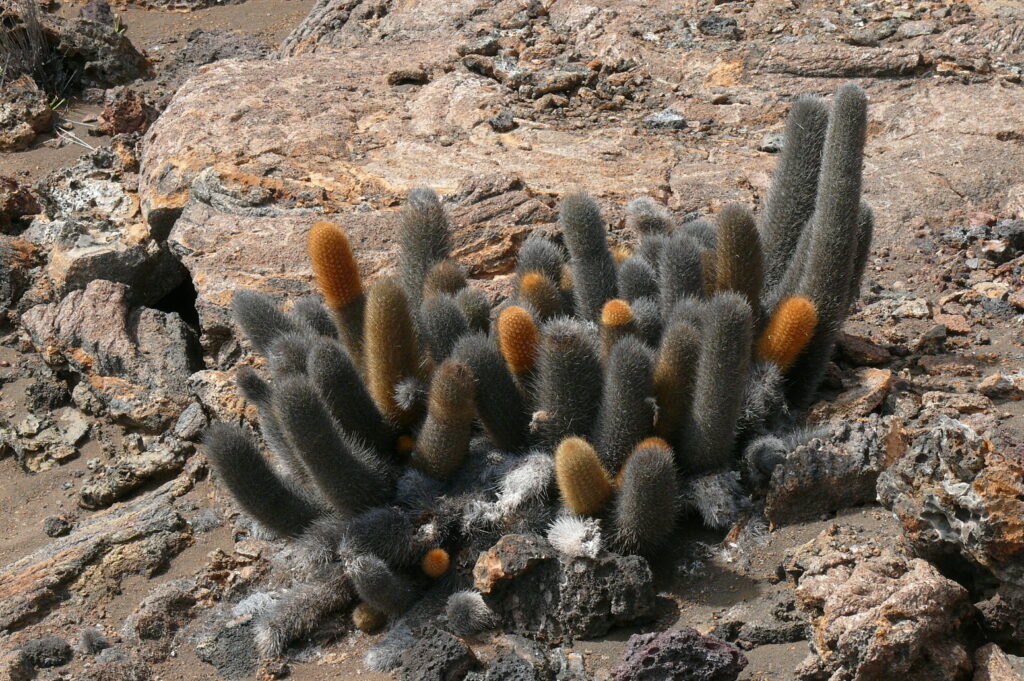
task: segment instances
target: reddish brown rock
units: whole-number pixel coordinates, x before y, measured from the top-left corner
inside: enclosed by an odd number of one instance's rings
[[[944,325],[949,332],[957,334],[968,334],[972,332],[972,328],[965,316],[957,314],[935,314],[933,318],[936,323]]]
[[[41,208],[36,198],[28,188],[21,185],[11,178],[0,176],[0,232],[7,233],[12,227],[12,223],[26,216],[34,215],[40,212]]]
[[[797,603],[811,615],[811,656],[796,670],[799,679],[846,679],[850,681],[890,681],[897,678],[912,681],[967,681],[972,667],[965,638],[972,612],[966,589],[941,575],[936,568],[922,559],[912,559],[893,549],[864,546],[864,537],[847,538],[828,530],[803,560],[796,591]]]
[[[1006,654],[996,645],[991,642],[978,648],[974,655],[974,663],[975,671],[971,681],[1024,681],[1024,671],[1012,664]]]
[[[127,133],[145,133],[156,119],[159,114],[156,108],[148,99],[145,94],[131,88],[125,87],[109,91],[95,130],[99,134],[112,136]]]
[[[938,424],[917,438],[904,456],[879,477],[878,493],[879,501],[898,516],[910,541],[927,556],[959,554],[975,565],[986,569],[999,579],[1024,587],[1024,464],[1019,459],[997,452],[991,442],[982,439],[962,423],[943,417]]]
[[[96,279],[83,290],[70,293],[61,302],[32,307],[22,317],[23,326],[37,349],[48,363],[76,373],[84,380],[82,384],[100,400],[113,418],[140,428],[154,431],[172,423],[191,400],[187,390],[188,376],[201,367],[196,341],[191,331],[176,313],[167,313],[132,305],[125,285]]]
[[[841,332],[838,337],[836,347],[840,357],[853,366],[876,366],[886,364],[892,360],[892,355],[887,349],[876,343],[869,338]]]
[[[836,417],[845,418],[865,417],[879,407],[888,395],[893,383],[893,371],[886,369],[865,368],[857,372],[857,384],[852,388],[842,393],[833,400],[820,402],[812,407],[810,418],[817,421],[821,421]]]

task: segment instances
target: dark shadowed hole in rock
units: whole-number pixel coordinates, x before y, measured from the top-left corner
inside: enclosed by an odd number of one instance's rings
[[[184,322],[190,326],[194,331],[199,332],[199,315],[196,308],[197,292],[190,277],[186,276],[182,282],[162,298],[152,305],[152,307],[163,312],[172,313],[178,313]]]

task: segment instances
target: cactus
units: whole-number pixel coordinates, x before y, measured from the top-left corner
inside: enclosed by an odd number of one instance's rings
[[[225,425],[213,428],[206,439],[214,469],[245,511],[272,531],[295,538],[294,583],[286,606],[270,608],[256,630],[277,653],[297,634],[308,634],[327,611],[310,603],[308,617],[296,608],[328,583],[363,601],[352,617],[370,629],[393,617],[391,629],[367,658],[375,668],[392,669],[420,626],[445,608],[445,596],[465,575],[449,564],[490,547],[502,532],[546,533],[565,558],[592,557],[605,550],[651,554],[666,546],[680,511],[695,511],[708,527],[723,528],[760,507],[748,495],[762,493],[803,405],[813,396],[838,330],[856,299],[870,249],[874,215],[859,199],[865,118],[862,92],[844,86],[829,110],[816,100],[798,100],[790,117],[784,149],[760,223],[740,206],[725,206],[716,224],[696,219],[677,226],[674,216],[647,198],[630,202],[625,226],[641,240],[634,256],[623,246],[611,252],[597,203],[579,193],[566,196],[558,216],[570,259],[556,242],[532,235],[519,250],[513,298],[495,310],[452,257],[447,221],[439,198],[429,190],[414,190],[400,215],[398,279],[381,278],[364,294],[348,241],[334,225],[317,226],[310,232],[310,254],[325,303],[305,298],[286,314],[262,293],[238,292],[233,301],[234,316],[255,350],[268,358],[270,381],[245,368],[238,370],[238,389],[256,408],[263,437],[273,456],[264,459],[247,433]],[[451,629],[471,635],[497,624],[479,593],[464,592],[446,600]],[[344,320],[359,300],[362,324]]]
[[[352,617],[354,626],[364,633],[373,634],[377,632],[383,628],[387,622],[386,615],[365,603],[361,603],[353,610]]]
[[[497,328],[500,351],[513,375],[521,381],[534,369],[537,359],[540,334],[532,317],[523,307],[511,306],[504,309],[499,316]]]
[[[601,356],[606,360],[617,342],[635,330],[634,318],[629,303],[620,299],[609,300],[603,307],[600,322]]]
[[[658,409],[655,429],[659,436],[670,441],[676,441],[681,427],[688,417],[693,400],[694,382],[700,347],[700,334],[694,326],[684,321],[677,321],[663,334],[654,369],[654,389]]]
[[[453,360],[446,360],[436,371],[431,385],[427,418],[417,439],[413,461],[417,468],[438,479],[447,479],[460,467],[468,451],[472,425],[474,417],[474,377],[469,368],[463,363]]]
[[[675,508],[677,492],[676,473],[672,450],[664,441],[653,438],[640,444],[628,457],[619,476],[621,481],[613,515],[616,542],[624,548],[643,554],[649,554],[663,546],[674,530]]]
[[[450,295],[441,293],[424,299],[420,314],[420,330],[431,357],[435,363],[443,362],[450,354],[459,338],[468,333],[470,325],[459,306]]]
[[[357,264],[347,237],[341,229],[328,222],[317,222],[309,233],[307,245],[316,281],[327,305],[333,315],[342,341],[358,365],[362,364],[365,297]]]
[[[437,194],[432,189],[422,188],[411,191],[402,210],[398,237],[399,247],[398,270],[400,274],[401,284],[410,305],[414,309],[418,308],[422,299],[425,279],[434,266],[448,259],[451,249],[448,221]]]
[[[376,281],[370,290],[367,302],[365,338],[366,371],[370,392],[382,414],[393,423],[407,427],[415,418],[415,414],[400,407],[396,400],[395,392],[400,382],[411,377],[418,377],[420,370],[420,360],[416,333],[406,295],[395,279],[385,278]]]
[[[553,444],[571,435],[590,436],[596,420],[601,400],[603,377],[597,344],[585,324],[565,319],[556,319],[546,324],[543,330],[537,380],[538,408],[545,416],[542,428],[547,440]]]
[[[484,335],[479,333],[462,337],[452,356],[465,363],[476,378],[476,408],[479,419],[497,448],[504,451],[518,451],[526,447],[529,420],[527,411],[505,362],[494,343]]]
[[[788,370],[811,338],[817,325],[817,314],[813,303],[807,297],[795,296],[782,301],[777,308],[770,321],[758,340],[757,351],[759,357],[774,363],[784,371]]]
[[[204,442],[208,455],[220,479],[247,513],[267,527],[283,536],[298,536],[320,515],[320,510],[278,477],[258,451],[255,442],[240,429],[224,424],[215,424],[205,433]]]
[[[593,515],[601,512],[607,503],[612,493],[611,479],[594,449],[586,440],[578,437],[569,437],[562,441],[555,453],[555,464],[556,478],[563,502],[574,513],[581,515]]]
[[[456,261],[449,258],[436,263],[428,272],[423,283],[423,296],[425,300],[438,295],[445,295],[454,296],[467,286],[466,274]]]
[[[597,448],[602,462],[609,471],[618,471],[624,460],[636,444],[652,432],[655,421],[653,371],[651,353],[641,341],[627,336],[617,343],[610,354],[607,367],[607,377],[599,415],[596,436]]]
[[[615,264],[609,251],[605,231],[605,225],[597,205],[590,197],[579,193],[567,195],[562,201],[559,218],[559,222],[570,254],[576,315],[596,322],[605,302],[616,295],[616,273]]]
[[[550,279],[540,272],[528,272],[521,278],[519,286],[519,298],[522,303],[534,311],[541,321],[545,321],[559,314],[563,308],[563,303],[560,291]]]

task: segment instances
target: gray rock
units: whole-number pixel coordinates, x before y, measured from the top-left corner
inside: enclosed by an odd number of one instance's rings
[[[735,606],[726,611],[711,634],[724,640],[735,643],[741,648],[748,650],[758,646],[793,642],[807,639],[809,621],[805,614],[797,608],[793,592],[785,591],[768,595]]]
[[[674,681],[682,678],[688,681],[735,681],[748,662],[740,650],[734,646],[712,636],[703,635],[694,629],[686,627],[679,630],[632,635],[621,662],[612,672],[611,681]]]
[[[795,448],[772,473],[766,503],[766,515],[774,527],[816,518],[844,508],[874,502],[876,481],[886,463],[887,447],[898,445],[901,431],[891,417],[883,417],[873,414],[866,419],[855,421],[839,421],[830,423],[820,435]]]
[[[79,505],[88,509],[96,509],[105,507],[127,496],[144,485],[156,481],[169,478],[182,469],[188,457],[194,450],[193,445],[173,438],[159,440],[141,453],[126,453],[98,470],[79,490]]]
[[[663,129],[680,130],[685,129],[689,126],[684,116],[674,109],[667,108],[659,112],[644,118],[643,122],[646,127],[652,129]]]
[[[67,518],[63,516],[53,516],[45,518],[44,523],[44,533],[48,536],[54,538],[65,536],[70,533],[73,528],[73,523]]]
[[[36,668],[46,668],[62,666],[71,661],[73,654],[71,646],[63,639],[56,636],[47,636],[30,641],[22,647],[22,653],[31,665]]]
[[[49,106],[47,97],[30,76],[26,75],[5,84],[0,90],[0,152],[20,151],[28,148],[37,135],[51,128],[54,112]]]
[[[192,403],[180,415],[174,427],[173,432],[176,437],[184,440],[197,441],[210,422],[209,421],[202,407],[199,403]]]
[[[250,615],[221,625],[212,632],[200,637],[195,649],[199,659],[213,666],[222,677],[229,680],[241,679],[252,676],[257,671],[259,659],[255,641],[255,628],[253,619]]]
[[[997,643],[1006,651],[1015,655],[1024,655],[1024,589],[1011,584],[1001,584],[992,596],[975,604],[980,616],[980,620],[986,639]]]
[[[194,581],[184,578],[180,578],[159,586],[143,599],[133,613],[127,618],[122,626],[121,633],[124,638],[133,641],[159,641],[169,638],[189,621],[196,600],[192,593],[196,586]]]
[[[925,20],[907,21],[899,25],[895,32],[898,38],[904,39],[928,35],[938,32],[939,28],[938,21],[926,19]]]
[[[1002,581],[1024,588],[1024,538],[1020,530],[1024,509],[1024,463],[1018,458],[997,452],[992,443],[982,438],[962,422],[940,415],[933,426],[914,441],[910,447],[878,480],[878,500],[900,518],[907,538],[921,554],[935,558],[960,555],[972,565],[983,568]]]
[[[491,549],[480,556],[474,569],[475,588],[483,594],[485,602],[499,617],[506,631],[529,636],[539,636],[552,640],[596,637],[606,634],[611,628],[640,621],[651,616],[654,606],[653,578],[647,562],[639,556],[626,556],[605,552],[594,558],[580,557],[562,562],[543,538],[524,535],[506,535]]]
[[[705,16],[698,22],[697,27],[700,32],[709,36],[728,38],[734,40],[739,40],[743,34],[734,18],[723,16],[719,14],[710,14]]]
[[[435,627],[427,627],[415,633],[416,643],[405,651],[402,657],[402,665],[399,676],[402,681],[460,681],[477,664],[477,660],[468,646],[458,638]]]
[[[198,344],[192,331],[176,313],[166,313],[130,304],[128,286],[103,280],[90,282],[84,291],[73,291],[60,302],[31,308],[22,317],[23,328],[49,364],[77,375],[100,400],[116,420],[145,429],[156,430],[172,423],[191,401],[187,393],[187,378],[201,367]]]
[[[783,150],[784,136],[781,132],[768,132],[763,136],[761,141],[758,145],[757,150],[769,153],[778,153]]]

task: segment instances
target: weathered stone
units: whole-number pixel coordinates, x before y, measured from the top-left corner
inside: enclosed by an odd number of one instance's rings
[[[851,418],[866,417],[877,409],[884,401],[892,387],[894,373],[888,369],[865,368],[858,371],[856,375],[856,384],[833,399],[819,402],[812,407],[809,417],[816,422],[837,418]]]
[[[991,442],[982,439],[960,422],[940,416],[938,423],[915,440],[909,450],[878,480],[878,495],[880,502],[895,513],[903,523],[906,534],[915,547],[927,555],[959,554],[1005,581],[1024,587],[1024,465],[1018,459],[997,453]]]
[[[399,677],[402,681],[459,681],[478,663],[472,651],[464,642],[452,635],[435,627],[431,626],[417,632],[415,645],[411,646],[402,656],[402,665]]]
[[[758,646],[793,642],[807,639],[809,624],[807,616],[796,607],[794,596],[790,590],[771,594],[738,604],[725,612],[719,619],[711,634],[726,641],[737,644],[740,648],[748,650]]]
[[[912,681],[964,681],[972,670],[965,640],[972,613],[965,588],[943,576],[925,560],[911,559],[892,549],[863,546],[863,538],[850,539],[830,529],[818,537],[804,553],[796,594],[799,605],[811,615],[811,655],[798,670],[799,679],[842,679],[852,681],[889,681],[895,677]]]
[[[43,546],[0,570],[0,631],[16,630],[42,618],[54,607],[69,597],[86,599],[97,598],[115,591],[121,579],[133,573],[151,575],[167,565],[168,559],[186,546],[190,540],[191,533],[183,518],[171,507],[170,501],[176,489],[173,483],[169,483],[136,501],[91,516],[81,521],[71,534]]]
[[[62,666],[71,661],[73,654],[71,646],[62,638],[55,636],[45,636],[29,642],[22,647],[22,652],[30,664],[36,668],[46,668]]]
[[[0,87],[0,152],[20,151],[27,148],[38,134],[51,129],[54,111],[50,108],[47,97],[39,88],[29,75],[24,75]]]
[[[192,332],[176,313],[167,313],[131,306],[126,285],[98,280],[90,283],[84,291],[73,291],[59,303],[34,307],[23,315],[23,325],[35,345],[49,364],[63,367],[79,375],[104,404],[114,418],[139,427],[155,430],[174,421],[190,401],[187,392],[188,377],[200,367],[198,349]]]
[[[944,326],[950,333],[963,334],[968,334],[972,332],[972,326],[963,315],[955,314],[935,314],[933,318],[936,323]]]
[[[922,64],[922,57],[917,51],[888,48],[867,48],[834,44],[826,45],[792,43],[773,47],[763,56],[757,65],[758,70],[767,73],[783,73],[800,76],[823,77],[875,77],[905,75],[915,72]]]
[[[213,666],[221,677],[232,681],[250,677],[258,670],[259,658],[255,642],[255,629],[252,614],[218,625],[213,631],[201,636],[196,645],[196,655],[203,661]]]
[[[734,646],[709,635],[703,635],[694,629],[686,627],[672,631],[631,635],[621,662],[612,672],[611,681],[673,681],[680,678],[689,681],[735,681],[748,662],[740,650]]]
[[[922,395],[922,405],[933,409],[939,413],[951,418],[955,418],[962,414],[975,414],[990,411],[993,407],[991,399],[984,395],[969,393],[949,393],[937,391],[929,391]]]
[[[9,233],[14,231],[16,225],[26,216],[34,215],[40,212],[41,208],[36,198],[28,188],[21,185],[11,178],[0,176],[0,233]]]
[[[1024,681],[1024,672],[1019,665],[1014,665],[1006,654],[996,645],[991,642],[978,648],[974,655],[974,665],[975,669],[972,681]]]
[[[1024,654],[1024,588],[1008,583],[1002,583],[992,596],[976,604],[982,627],[988,640],[998,643],[1002,648],[1016,655]]]
[[[35,676],[35,672],[25,655],[19,650],[8,650],[0,653],[0,681],[31,681]]]
[[[841,332],[837,339],[836,348],[840,358],[854,366],[876,366],[886,364],[892,360],[892,355],[887,349],[877,344],[869,338]]]
[[[44,260],[44,255],[40,248],[34,244],[23,239],[0,235],[0,306],[7,312],[4,316],[8,321],[20,311],[24,303],[23,297],[37,279],[37,268]]]
[[[907,445],[902,425],[893,418],[874,415],[864,420],[830,422],[819,436],[793,450],[772,474],[764,512],[774,527],[796,522],[816,519],[844,508],[873,502],[876,495],[876,483],[881,472],[904,453]]]
[[[143,485],[169,478],[182,469],[188,456],[193,452],[192,444],[173,439],[162,439],[144,452],[124,454],[109,464],[104,466],[89,480],[82,485],[79,491],[79,505],[88,509],[103,508],[125,497]]]
[[[499,616],[506,631],[553,640],[602,636],[612,628],[649,618],[654,608],[653,578],[648,563],[638,556],[623,556],[605,552],[592,559],[583,557],[560,563],[554,550],[540,537],[521,535],[506,535],[490,550],[481,554],[474,569],[475,589],[483,594],[485,601]]]
[[[127,133],[145,133],[156,119],[159,114],[155,106],[149,100],[145,94],[128,87],[114,88],[107,92],[103,110],[100,115],[95,129],[96,133],[111,136]]]

